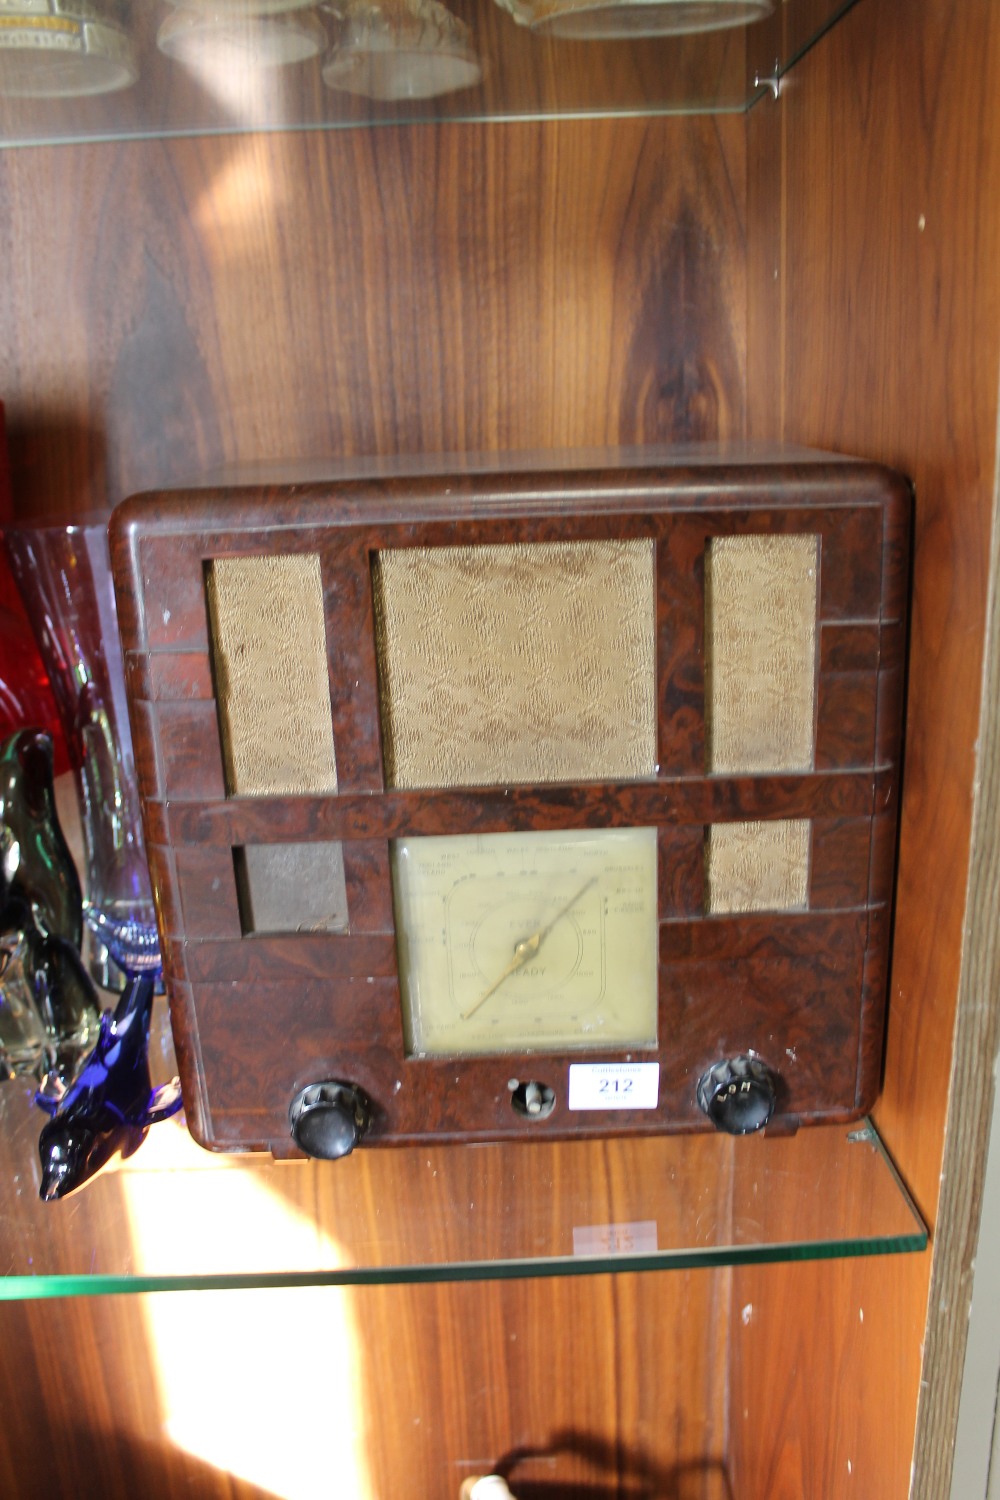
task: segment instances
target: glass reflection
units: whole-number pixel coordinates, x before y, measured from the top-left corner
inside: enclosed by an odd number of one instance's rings
[[[393,101],[431,99],[477,85],[483,74],[468,26],[437,0],[341,0],[330,10],[340,28],[338,36],[323,69],[323,80],[330,88],[374,100]]]
[[[608,40],[701,33],[733,27],[761,20],[773,10],[773,0],[496,0],[520,24],[547,35],[578,40]]]
[[[243,8],[232,4],[210,8],[192,5],[172,10],[158,30],[157,45],[164,55],[187,66],[217,93],[227,73],[287,66],[309,60],[325,50],[326,34],[318,17],[311,12],[276,0],[254,0]]]

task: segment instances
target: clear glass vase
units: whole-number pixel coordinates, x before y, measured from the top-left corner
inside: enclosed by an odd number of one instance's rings
[[[156,924],[144,846],[107,537],[107,517],[78,523],[38,522],[5,526],[4,537],[10,562],[55,696],[79,794],[85,857],[81,878],[88,907],[115,921]],[[106,989],[122,989],[125,979],[92,932],[83,939],[86,963],[96,982]]]

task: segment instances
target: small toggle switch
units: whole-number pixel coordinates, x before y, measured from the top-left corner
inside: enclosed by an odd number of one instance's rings
[[[544,1118],[551,1114],[555,1106],[555,1092],[547,1085],[536,1081],[520,1082],[513,1078],[509,1084],[511,1091],[511,1105],[515,1112],[524,1117],[533,1120]]]

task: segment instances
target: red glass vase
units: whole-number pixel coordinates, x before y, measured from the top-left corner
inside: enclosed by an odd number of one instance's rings
[[[144,848],[107,537],[107,518],[94,521],[16,524],[3,528],[7,553],[50,683],[77,784],[83,829],[86,868],[80,873],[88,906],[112,920],[156,924]],[[95,942],[86,956],[96,981],[109,988],[120,988],[122,981],[108,964],[106,952]]]

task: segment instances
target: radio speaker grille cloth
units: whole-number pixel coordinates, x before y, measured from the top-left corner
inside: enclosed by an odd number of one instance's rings
[[[707,545],[705,560],[706,622],[706,720],[709,774],[747,774],[810,770],[814,761],[818,539],[815,535],[717,537]]]
[[[656,759],[654,565],[651,541],[614,541],[381,550],[375,558],[374,580],[383,739],[387,784],[400,788],[645,777],[653,773]]]
[[[336,791],[337,778],[331,717],[322,588],[319,557],[311,555],[216,559],[207,568],[207,591],[220,726],[229,795],[312,794]]]
[[[779,820],[720,824],[710,826],[706,843],[707,911],[712,914],[805,909],[808,903],[810,824],[808,820]]]

